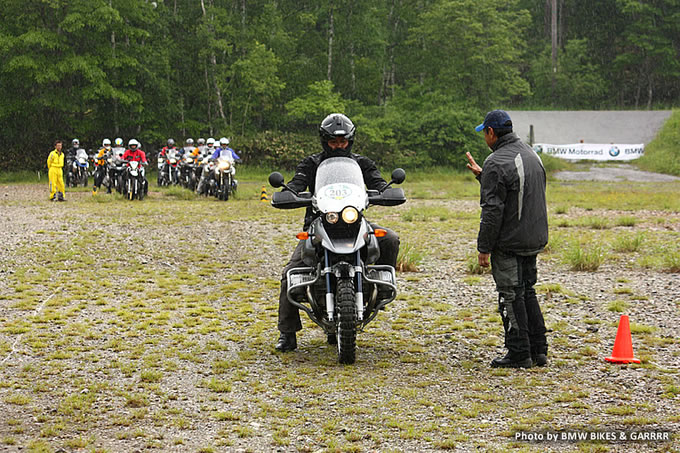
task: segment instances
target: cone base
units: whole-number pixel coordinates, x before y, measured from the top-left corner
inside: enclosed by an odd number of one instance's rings
[[[620,364],[624,364],[633,363],[640,364],[641,362],[639,359],[633,358],[608,357],[605,360],[612,363]]]

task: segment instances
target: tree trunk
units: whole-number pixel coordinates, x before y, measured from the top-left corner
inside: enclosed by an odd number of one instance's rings
[[[334,13],[331,5],[329,16],[329,21],[328,44],[328,57],[327,76],[327,80],[331,81],[332,73],[332,53],[333,49],[334,29]]]
[[[117,137],[119,134],[118,111],[118,99],[114,97],[112,100],[113,108],[113,119],[114,133]],[[115,30],[111,32],[111,38],[110,38],[112,50],[112,61],[116,61],[116,39]],[[112,0],[109,0],[109,5],[112,9]]]
[[[391,34],[390,41],[386,50],[386,61],[383,66],[383,74],[378,103],[383,106],[388,96],[387,94],[388,88],[392,94],[394,94],[394,86],[391,85],[394,83],[396,69],[394,55],[394,50],[396,46],[397,34],[398,26],[399,22],[396,10],[398,5],[397,2],[401,0],[392,0],[388,17],[388,26],[391,26]]]
[[[216,67],[217,69],[216,56],[213,49],[211,50],[210,57],[211,68],[210,69],[212,82],[214,86],[217,103],[220,116],[223,121],[225,128],[227,125],[227,120],[224,112],[222,96],[216,77]],[[204,0],[201,0],[201,6],[204,19],[208,25],[209,31],[214,32],[213,28],[208,20]],[[208,88],[208,92],[210,92],[210,84],[206,67],[206,80]],[[211,124],[211,134],[212,132],[212,122]]]
[[[552,57],[551,92],[552,104],[554,105],[556,90],[557,61],[557,15],[557,0],[551,0],[551,27]]]
[[[352,19],[354,2],[353,0],[349,2],[348,23],[348,34],[350,41],[350,66],[351,86],[351,90],[352,98],[356,98],[357,95],[356,90],[356,83],[355,60],[355,52],[354,39],[352,31]]]

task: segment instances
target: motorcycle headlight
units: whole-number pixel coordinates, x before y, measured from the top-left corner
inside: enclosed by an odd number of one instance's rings
[[[342,218],[345,223],[350,224],[351,224],[357,221],[359,217],[359,214],[357,210],[353,207],[346,207],[342,212]]]
[[[338,222],[339,218],[339,217],[338,213],[334,212],[328,212],[325,217],[327,222],[331,224],[334,224]]]
[[[171,164],[175,164],[176,163],[176,159],[172,158],[171,157],[170,162]]]
[[[223,170],[228,170],[230,167],[230,163],[227,161],[221,161],[219,164],[219,168]]]

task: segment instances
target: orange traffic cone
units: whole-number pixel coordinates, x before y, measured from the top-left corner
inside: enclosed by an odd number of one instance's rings
[[[634,358],[633,353],[632,341],[629,322],[629,318],[626,314],[621,316],[613,349],[612,356],[605,358],[606,361],[619,364],[636,363],[642,363],[639,359]]]

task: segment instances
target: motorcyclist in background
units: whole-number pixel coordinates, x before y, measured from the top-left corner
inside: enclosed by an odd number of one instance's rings
[[[191,138],[187,138],[185,141],[185,147],[184,145],[182,154],[191,153],[198,149],[197,148],[194,144],[194,140]],[[195,155],[199,154],[197,150]]]
[[[220,157],[229,157],[235,161],[240,161],[240,158],[233,149],[229,147],[230,140],[223,136],[220,140],[220,147],[215,150],[211,157],[213,159],[217,159]]]
[[[80,149],[80,144],[79,139],[75,138],[72,141],[71,147],[67,149],[65,153],[64,178],[66,186],[69,186],[71,182],[72,170],[72,166],[75,159],[78,149]]]
[[[128,144],[128,148],[123,155],[123,159],[129,162],[132,161],[138,161],[142,167],[142,175],[144,178],[144,193],[147,194],[148,192],[148,182],[145,176],[145,172],[143,168],[148,164],[145,152],[141,149],[140,144],[136,139],[131,139]],[[124,187],[127,182],[127,171],[124,176],[125,178]]]
[[[96,195],[106,174],[107,159],[111,154],[111,143],[110,139],[106,138],[102,142],[102,146],[99,150],[95,158],[95,167],[93,189],[93,195]],[[111,193],[111,185],[110,182],[107,186],[107,193]]]
[[[206,147],[206,140],[203,138],[198,138],[197,141],[197,146],[198,150],[197,155],[203,155]]]
[[[161,149],[160,155],[164,157],[165,157],[167,152],[172,149],[173,149],[177,150],[174,139],[170,138],[166,141],[166,146]]]
[[[202,167],[201,177],[197,186],[196,192],[199,194],[204,194],[206,191],[209,178],[214,177],[211,173],[208,165],[204,163]],[[211,137],[207,139],[205,148],[199,157],[199,161],[208,159],[212,156],[215,149],[215,139]]]
[[[122,158],[125,151],[124,143],[123,139],[119,137],[114,140],[114,144],[113,153],[114,157]]]

